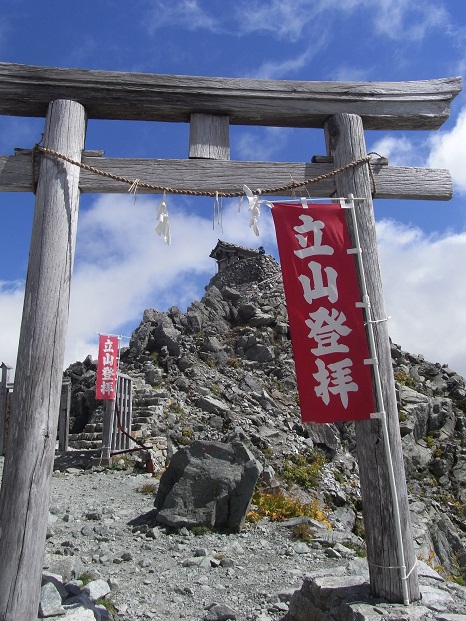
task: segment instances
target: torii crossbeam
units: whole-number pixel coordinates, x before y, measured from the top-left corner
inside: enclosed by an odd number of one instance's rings
[[[391,198],[449,200],[453,192],[448,170],[391,167],[381,162],[346,168],[351,163],[367,157],[363,129],[437,129],[449,116],[450,101],[462,90],[460,78],[413,82],[302,82],[140,74],[39,67],[0,63],[0,114],[23,116],[46,116],[44,146],[76,161],[92,165],[100,170],[181,190],[225,192],[241,191],[243,184],[256,188],[275,187],[292,179],[297,182],[326,175],[319,183],[309,183],[309,191],[324,197],[353,195],[364,199],[356,212],[374,317],[385,317],[377,253],[372,198]],[[0,156],[0,191],[33,191],[37,184],[34,220],[8,441],[0,499],[0,621],[30,620],[37,614],[55,444],[79,200],[79,192],[127,192],[125,182],[101,176],[49,155],[37,158],[37,171],[32,165],[32,152],[18,150],[16,155]],[[372,594],[390,601],[404,601],[397,560],[393,512],[388,495],[388,480],[379,421],[356,422],[356,433]],[[86,117],[105,119],[190,122],[189,160],[109,159],[84,151]],[[322,128],[325,132],[328,152],[323,163],[234,162],[229,159],[229,124]],[[406,586],[410,602],[420,598],[401,447],[387,326],[382,322],[374,325],[389,429],[392,459],[398,484],[399,509],[404,526],[403,539],[409,573]],[[326,176],[336,168],[345,168],[339,175]]]

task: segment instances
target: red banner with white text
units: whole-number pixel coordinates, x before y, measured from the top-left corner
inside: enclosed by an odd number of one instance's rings
[[[307,208],[301,204],[273,203],[272,213],[275,225],[281,264],[296,371],[301,412],[303,422],[333,422],[368,419],[375,409],[372,387],[371,367],[364,361],[370,358],[367,342],[362,308],[355,306],[361,299],[354,256],[346,251],[352,248],[343,210],[339,204],[309,204]]]
[[[118,364],[119,340],[117,336],[99,335],[99,342],[98,359],[96,381],[96,399],[113,400],[115,396],[117,377]]]

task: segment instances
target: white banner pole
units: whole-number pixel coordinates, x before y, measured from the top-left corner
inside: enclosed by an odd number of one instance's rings
[[[350,194],[347,200],[340,200],[341,207],[350,209],[354,232],[355,249],[347,252],[356,254],[363,302],[357,305],[365,309],[368,341],[371,358],[367,363],[373,364],[377,411],[371,417],[381,419],[385,449],[385,453],[389,477],[396,533],[398,558],[404,605],[410,605],[407,582],[409,574],[407,574],[402,534],[398,497],[391,453],[386,413],[384,409],[382,388],[375,340],[373,330],[373,323],[386,320],[386,318],[373,321],[370,300],[368,295],[358,228],[354,207],[354,197]]]

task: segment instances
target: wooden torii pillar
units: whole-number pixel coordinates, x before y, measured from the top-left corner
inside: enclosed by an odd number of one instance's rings
[[[123,73],[28,66],[0,63],[0,114],[47,117],[44,146],[109,173],[179,190],[206,192],[241,192],[243,185],[262,189],[297,182],[320,176],[366,155],[363,129],[436,129],[448,118],[450,102],[462,88],[460,78],[398,83],[353,83],[256,80]],[[37,612],[56,431],[78,205],[78,192],[127,193],[128,186],[120,181],[97,175],[52,157],[42,157],[38,186],[9,436],[0,497],[0,621],[34,621]],[[308,185],[303,191],[327,197],[353,195],[366,198],[362,209],[357,210],[364,254],[370,266],[368,284],[372,306],[378,319],[385,316],[378,264],[372,198],[449,200],[453,194],[449,171],[387,166],[380,162],[371,167],[376,186],[372,188],[366,164]],[[394,602],[403,602],[403,591],[397,566],[393,513],[387,483],[386,462],[379,456],[383,445],[378,420],[356,423],[359,463],[372,594]],[[84,151],[85,118],[190,122],[190,160],[111,159]],[[325,163],[234,162],[229,160],[229,124],[325,128],[329,156]],[[398,483],[398,503],[404,526],[403,536],[407,569],[414,568],[415,561],[386,324],[380,323],[376,333],[390,435],[391,450]],[[32,172],[31,151],[22,150],[13,156],[0,156],[0,191],[33,191],[37,174]],[[416,569],[412,569],[407,581],[410,602],[420,598]],[[140,193],[157,192],[139,185]],[[291,195],[292,189],[279,195]]]

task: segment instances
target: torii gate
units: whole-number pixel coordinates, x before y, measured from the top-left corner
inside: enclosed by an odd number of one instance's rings
[[[372,198],[449,200],[453,194],[449,171],[387,166],[381,162],[367,165],[364,129],[437,129],[448,118],[450,101],[461,91],[461,78],[413,82],[303,82],[140,74],[51,68],[0,63],[0,114],[23,116],[46,116],[44,147],[111,174],[139,180],[138,192],[157,193],[152,184],[181,191],[241,193],[243,184],[255,189],[289,184],[290,176],[298,184],[318,176],[321,180],[304,190],[325,197],[354,195],[365,199],[356,210],[362,250],[366,265],[368,291],[375,319],[385,316],[377,253]],[[30,152],[19,151],[15,156],[0,156],[0,191],[37,191],[9,433],[0,498],[0,621],[33,621],[37,614],[51,483],[80,192],[127,192],[127,185],[110,177],[100,176],[50,155],[42,156],[38,176]],[[398,500],[407,572],[404,592],[401,583],[394,522],[380,423],[377,419],[355,423],[371,588],[373,595],[395,602],[420,598],[398,422],[387,325],[383,322],[374,325],[394,471],[398,486]],[[183,122],[190,122],[189,160],[109,159],[84,151],[86,118]],[[321,163],[234,162],[229,160],[229,124],[324,128],[328,153]],[[337,175],[327,175],[337,168],[345,169]],[[277,195],[293,194],[290,187]]]

